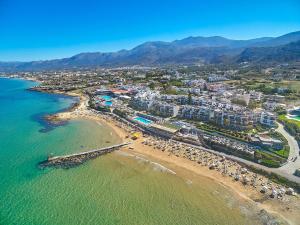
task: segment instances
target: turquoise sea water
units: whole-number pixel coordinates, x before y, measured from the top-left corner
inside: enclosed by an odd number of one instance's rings
[[[250,224],[260,224],[244,214],[248,207],[232,197],[232,193],[228,191],[223,187],[207,179],[194,176],[186,177],[181,176],[179,172],[175,175],[162,172],[149,163],[118,153],[110,154],[88,162],[78,167],[70,169],[55,169],[39,170],[36,164],[51,154],[58,155],[72,153],[121,142],[109,127],[104,124],[82,120],[74,120],[63,126],[55,127],[50,126],[41,119],[45,113],[51,113],[64,109],[74,102],[72,98],[49,94],[25,91],[35,83],[19,80],[0,79],[0,205],[0,225],[64,225],[135,224],[176,224],[180,225],[189,224]]]

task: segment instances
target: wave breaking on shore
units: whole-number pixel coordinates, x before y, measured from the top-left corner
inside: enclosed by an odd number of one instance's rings
[[[176,175],[176,172],[158,163],[145,158],[141,156],[136,155],[127,153],[125,152],[117,152],[117,154],[128,157],[132,157],[142,163],[147,163],[152,166],[155,171],[170,173],[171,174]]]

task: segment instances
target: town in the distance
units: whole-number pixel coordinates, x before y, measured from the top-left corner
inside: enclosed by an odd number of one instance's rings
[[[218,64],[213,65],[202,63],[190,65],[144,66],[84,68],[40,71],[36,72],[11,72],[1,73],[2,77],[21,78],[39,81],[39,85],[30,89],[36,91],[69,94],[73,96],[80,96],[81,101],[73,106],[69,112],[74,116],[84,117],[95,116],[114,121],[117,126],[126,130],[128,141],[139,142],[143,145],[150,146],[157,150],[188,159],[218,172],[244,185],[249,185],[259,192],[269,195],[273,198],[280,198],[284,195],[296,195],[295,188],[299,190],[300,170],[299,143],[300,137],[300,63],[281,63],[264,66],[253,63],[244,62],[230,65]],[[59,115],[55,115],[48,118],[53,122],[57,122]]]
[[[0,225],[285,225],[300,225],[300,0],[271,1],[265,0],[237,1],[159,0],[143,1],[131,0],[99,1],[95,0],[75,1],[51,0],[0,0],[0,220]]]

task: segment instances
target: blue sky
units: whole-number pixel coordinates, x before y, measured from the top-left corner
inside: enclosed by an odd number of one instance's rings
[[[190,36],[206,36],[219,35],[236,39],[246,39],[264,36],[277,36],[300,29],[300,0],[247,0],[243,1],[237,0],[218,1],[214,0],[203,1],[197,0],[151,0],[145,1],[139,0],[109,0],[105,1],[97,0],[72,1],[54,0],[0,0],[0,61],[22,61],[68,57],[81,52],[105,51],[113,51],[123,49],[129,49],[145,41],[161,40],[169,41]]]

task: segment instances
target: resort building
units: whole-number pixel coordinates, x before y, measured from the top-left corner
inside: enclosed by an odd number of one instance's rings
[[[189,106],[185,105],[180,108],[178,113],[178,117],[185,119],[197,120],[205,122],[210,122],[215,124],[219,126],[226,127],[239,130],[244,130],[252,127],[254,123],[254,114],[249,111],[240,111],[228,109],[225,107],[199,106]]]
[[[276,115],[272,113],[264,111],[260,114],[260,123],[267,126],[272,127],[273,127],[277,124],[275,123],[276,121]]]
[[[164,102],[158,101],[154,101],[151,106],[149,111],[153,114],[156,115],[158,115],[164,117],[173,117],[177,116],[179,110],[179,106],[177,106],[177,105]]]
[[[159,92],[148,91],[140,92],[131,100],[129,105],[135,109],[141,111],[145,111],[157,116],[166,117],[177,117],[182,119],[186,119],[207,122],[214,124],[221,127],[237,130],[244,130],[251,129],[255,124],[260,123],[267,126],[274,126],[276,118],[274,114],[268,112],[263,110],[253,111],[244,106],[231,103],[232,95],[236,97],[234,99],[243,100],[247,106],[251,98],[251,94],[257,97],[260,95],[254,92],[250,94],[241,89],[233,91],[227,91],[229,97],[224,97],[222,93],[203,93],[201,97],[186,95],[160,95]]]
[[[129,105],[133,108],[137,110],[145,111],[149,111],[154,101],[154,99],[156,99],[159,94],[160,93],[156,92],[145,90],[147,91],[142,91],[138,92],[138,93],[134,98],[133,97],[129,103]]]
[[[129,105],[133,108],[137,110],[146,111],[148,111],[153,103],[153,100],[145,99],[140,97],[136,97],[129,102]]]

